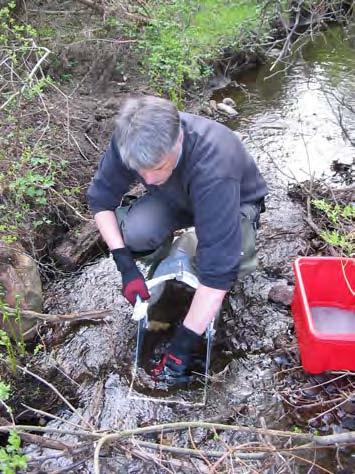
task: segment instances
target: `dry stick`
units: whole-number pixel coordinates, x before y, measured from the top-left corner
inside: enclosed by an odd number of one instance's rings
[[[59,459],[68,456],[68,452],[61,452],[56,454],[44,455],[37,456],[28,461],[30,465],[32,465],[44,463],[49,460],[55,459]],[[92,440],[88,442],[83,442],[76,445],[70,447],[70,453],[69,453],[71,457],[81,454],[86,451],[90,451],[91,453],[92,447]],[[49,439],[48,437],[44,439]]]
[[[188,431],[189,437],[194,450],[199,452],[198,448],[196,446],[194,439],[193,439],[191,430],[189,427]],[[208,468],[210,471],[212,466],[207,457],[204,456],[202,450],[201,452],[201,456],[202,458],[205,462],[208,467]]]
[[[81,429],[80,425],[74,423],[64,419],[52,414],[45,411],[39,410],[41,409],[36,409],[27,405],[23,403],[21,403],[22,406],[35,413],[40,414],[47,417],[54,419],[66,424],[73,426],[73,427]]]
[[[69,451],[71,447],[71,446],[65,444],[60,441],[33,434],[23,433],[19,433],[20,438],[25,442],[26,442],[30,444],[36,444],[43,447],[59,451]]]
[[[304,433],[297,433],[286,431],[273,430],[253,427],[249,427],[237,425],[228,425],[217,423],[209,423],[194,421],[189,422],[183,422],[160,424],[113,433],[103,434],[96,445],[94,456],[94,469],[95,474],[99,474],[99,458],[100,450],[105,442],[125,438],[136,435],[159,432],[165,429],[172,430],[181,430],[191,428],[200,428],[237,431],[251,433],[267,434],[271,436],[287,437],[297,439],[303,439],[311,442],[310,447],[318,446],[332,446],[336,444],[347,444],[355,442],[355,431],[333,435],[320,436]]]
[[[64,314],[46,314],[40,313],[30,310],[21,309],[20,311],[22,316],[28,319],[38,319],[51,322],[69,321],[92,320],[103,319],[111,314],[111,310],[94,310],[83,312],[79,312]],[[17,314],[17,310],[13,308],[7,307],[6,310],[9,314],[13,315]],[[1,310],[0,313],[1,316]]]
[[[74,468],[79,466],[88,460],[91,456],[89,455],[88,454],[85,458],[78,461],[64,468],[58,469],[60,470],[51,471],[51,474],[63,474],[69,472],[74,472],[73,469]]]
[[[238,446],[234,447],[228,447],[224,442],[226,449],[224,452],[221,452],[218,460],[211,466],[210,470],[211,474],[217,472],[217,468],[223,463],[228,456],[235,459],[237,461],[242,461],[243,459],[250,460],[258,460],[263,459],[268,455],[264,453],[239,453],[234,452],[238,449]],[[252,468],[251,469],[252,472],[256,472]]]
[[[334,474],[334,472],[330,471],[324,467],[314,462],[300,456],[293,454],[292,453],[292,457],[299,460],[311,465],[315,467],[328,474]]]
[[[77,147],[80,154],[88,163],[89,161],[89,159],[88,158],[82,150],[80,146],[73,133],[71,132],[70,131],[70,136],[72,140],[73,140],[76,146]]]
[[[96,446],[94,454],[94,470],[95,474],[100,474],[99,457],[100,451],[102,447],[106,442],[124,438],[134,435],[146,433],[150,433],[164,430],[165,429],[170,429],[181,430],[189,428],[198,428],[198,427],[210,429],[214,429],[238,431],[252,433],[265,433],[265,430],[261,428],[247,427],[244,426],[207,423],[201,422],[193,421],[191,422],[181,422],[156,425],[113,433],[105,435],[99,440]],[[273,436],[277,436],[292,437],[300,439],[312,440],[312,436],[305,434],[272,430],[267,430],[267,433]]]
[[[304,403],[304,404],[300,406],[287,400],[284,395],[280,392],[279,393],[282,399],[285,403],[293,408],[300,408],[298,409],[306,408],[306,409],[318,407],[320,405],[326,405],[333,404],[344,401],[344,397],[343,396],[327,400],[320,400],[316,402],[308,403]],[[336,407],[332,407],[331,409],[332,409]]]
[[[223,444],[226,449],[217,460],[212,466],[210,469],[211,474],[215,473],[217,468],[223,463],[228,456],[231,457],[235,450],[239,448],[240,446],[233,447],[233,448],[229,447],[223,440],[221,440]],[[235,454],[235,459],[237,462],[241,459],[238,452],[238,454]],[[216,430],[213,430],[214,434],[214,436],[218,436]]]
[[[338,376],[321,383],[314,385],[309,386],[311,387],[307,387],[307,389],[311,390],[316,388],[321,387],[330,383],[333,383],[338,380],[350,375],[355,375],[350,372],[343,372],[345,373],[340,373],[342,374]],[[289,393],[290,389],[289,388],[286,390],[277,391],[281,394],[285,393]],[[300,388],[296,390],[302,391],[304,389]]]
[[[345,272],[345,268],[347,265],[347,263],[345,263],[341,262],[342,271],[344,279],[349,290],[351,292],[352,296],[355,296],[355,292],[351,285]]]
[[[354,392],[352,393],[350,393],[348,397],[344,400],[343,400],[336,405],[312,418],[308,421],[308,423],[312,422],[323,416],[328,413],[338,408],[343,405],[347,402],[354,396]]]
[[[35,444],[50,448],[51,449],[63,451],[61,450],[69,450],[70,446],[59,441],[48,438],[44,438],[43,436],[39,436],[34,434],[24,433],[18,433],[22,440],[26,442]],[[4,418],[0,417],[0,423],[4,425],[9,428],[9,431],[14,430],[18,431],[18,426],[16,426],[14,422],[13,425]]]
[[[80,419],[92,430],[94,430],[93,426],[88,422],[84,418],[64,396],[50,383],[38,375],[34,373],[28,369],[17,364],[17,368],[21,370],[23,372],[33,377],[41,382],[47,386],[66,404],[78,417]]]
[[[139,14],[135,13],[131,13],[126,10],[121,4],[121,10],[124,15],[138,21],[145,23],[151,21],[149,18]],[[91,8],[104,15],[106,12],[105,8],[99,5],[95,2],[91,0],[76,0],[83,4]]]
[[[88,222],[92,220],[83,216],[80,212],[71,205],[60,193],[53,188],[49,188],[51,192],[52,192],[62,200],[78,217],[84,221]]]
[[[84,136],[94,148],[97,151],[99,151],[99,148],[93,141],[86,132],[85,134],[84,132]]]
[[[23,432],[30,431],[45,433],[50,433],[64,435],[70,435],[92,439],[100,439],[103,435],[96,432],[90,431],[86,431],[62,430],[54,428],[42,427],[35,425],[0,425],[0,432],[7,433],[15,429],[19,433]]]
[[[10,417],[11,419],[12,424],[15,425],[15,420],[11,409],[4,401],[0,399],[0,404],[3,405],[6,411]],[[0,423],[4,421],[6,422],[6,424],[8,423],[6,419],[2,417],[0,417]]]
[[[17,91],[8,98],[5,103],[0,106],[0,110],[3,110],[14,98],[23,93],[28,83],[32,81],[32,79],[36,72],[40,67],[43,62],[48,56],[51,52],[48,48],[43,47],[39,47],[34,44],[33,47],[37,50],[44,50],[45,52],[44,54],[35,65],[32,69],[25,83],[20,90],[21,91]]]
[[[157,443],[143,441],[133,438],[129,441],[134,445],[137,445],[159,451],[160,450],[183,455],[199,457],[203,459],[201,455],[219,458],[226,453],[225,452],[219,451],[209,451],[196,449],[175,447],[175,446],[162,445]],[[262,446],[251,447],[247,448],[257,452],[246,452],[236,453],[235,455],[241,459],[250,460],[263,460],[268,456],[276,453],[277,449],[275,446]],[[314,449],[314,445],[310,443],[305,444],[288,449],[282,449],[282,454],[294,455],[294,451],[302,451],[306,449]],[[241,445],[229,448],[233,453],[240,449],[245,449],[245,445]],[[327,444],[321,447],[327,448],[329,445]],[[337,443],[331,443],[331,446]]]
[[[133,454],[137,456],[139,458],[145,460],[151,461],[155,464],[156,464],[170,474],[174,474],[173,472],[161,463],[169,461],[161,459],[158,459],[151,454],[146,451],[142,449],[142,447],[135,443],[135,444],[138,448],[137,450],[133,450]],[[123,447],[123,449],[127,452],[129,452],[128,448]]]
[[[279,55],[273,64],[270,68],[271,72],[276,66],[284,57],[287,51],[289,51],[290,47],[291,40],[293,35],[294,34],[299,22],[300,16],[300,7],[304,0],[300,0],[298,3],[298,9],[293,27],[292,28],[289,32],[286,39],[282,49]]]

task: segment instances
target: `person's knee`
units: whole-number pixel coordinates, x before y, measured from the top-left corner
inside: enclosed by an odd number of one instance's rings
[[[244,206],[241,213],[241,223],[242,245],[242,252],[240,265],[239,270],[238,277],[241,278],[255,271],[257,266],[256,245],[256,220],[258,216],[255,210],[252,206]]]
[[[158,225],[157,222],[148,215],[140,214],[128,213],[123,220],[121,224],[121,230],[124,242],[127,247],[134,252],[139,252],[152,251],[159,247],[164,241],[168,235],[168,232],[164,232]]]

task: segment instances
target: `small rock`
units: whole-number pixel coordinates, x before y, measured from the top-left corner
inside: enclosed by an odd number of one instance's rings
[[[274,58],[278,58],[280,56],[281,52],[281,50],[277,48],[272,48],[272,49],[268,51],[268,56]]]
[[[201,106],[200,112],[208,116],[213,116],[214,114],[214,113],[211,107],[207,105],[202,107]]]
[[[42,286],[39,272],[35,261],[27,254],[22,246],[17,243],[4,245],[0,242],[0,289],[3,294],[4,301],[11,307],[15,308],[18,303],[21,308],[39,312],[42,310]],[[36,319],[28,319],[23,316],[20,324],[17,323],[14,318],[4,321],[0,310],[0,329],[4,329],[10,334],[16,333],[24,335],[25,340],[29,340],[34,337],[37,323]]]
[[[227,97],[225,98],[224,98],[222,102],[226,105],[227,105],[234,108],[236,107],[236,103],[235,102],[232,98]]]
[[[214,100],[210,100],[209,104],[210,104],[211,109],[216,112],[218,111],[217,104],[218,103]]]
[[[294,288],[292,286],[280,285],[274,285],[270,290],[268,295],[268,299],[273,302],[278,303],[280,303],[286,306],[290,306],[292,302]]]
[[[341,426],[344,428],[352,431],[355,430],[355,417],[350,415],[346,415],[348,416],[344,417],[341,423]]]
[[[238,112],[232,107],[222,102],[223,103],[218,103],[217,106],[218,111],[226,115],[233,116],[239,115],[238,114]]]

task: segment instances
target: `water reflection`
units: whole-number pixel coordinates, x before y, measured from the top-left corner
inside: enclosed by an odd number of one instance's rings
[[[243,88],[237,89],[227,88],[217,95],[217,100],[230,96],[236,101],[239,114],[238,119],[228,121],[229,126],[247,136],[248,147],[259,160],[266,173],[275,173],[275,167],[282,171],[279,178],[288,181],[293,179],[302,180],[309,179],[310,175],[319,178],[329,178],[332,174],[331,168],[332,162],[337,160],[350,165],[354,162],[355,126],[355,83],[354,79],[355,47],[340,28],[334,28],[320,36],[302,50],[297,53],[294,63],[286,69],[284,64],[279,64],[279,73],[268,79],[270,65],[264,65],[256,71],[250,71],[237,78]],[[342,177],[333,177],[333,181],[342,182]]]

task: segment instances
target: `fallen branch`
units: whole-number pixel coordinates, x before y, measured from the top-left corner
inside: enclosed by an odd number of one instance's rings
[[[342,433],[333,435],[319,436],[308,433],[296,433],[288,431],[273,430],[269,429],[236,425],[228,425],[216,423],[210,423],[195,421],[191,422],[184,422],[170,423],[150,426],[106,434],[102,435],[95,448],[94,457],[94,470],[95,474],[100,474],[99,458],[101,449],[104,444],[115,440],[119,440],[136,435],[159,432],[160,433],[165,430],[181,430],[193,428],[202,428],[214,430],[231,431],[250,433],[254,433],[266,435],[273,437],[283,437],[306,441],[310,442],[306,446],[312,449],[318,446],[332,446],[344,444],[355,444],[355,432]]]
[[[162,424],[118,432],[104,435],[98,442],[95,448],[94,457],[94,470],[95,474],[100,474],[99,456],[101,448],[105,443],[141,434],[161,432],[167,429],[170,430],[182,430],[192,428],[200,428],[224,430],[254,433],[260,433],[265,434],[265,432],[272,436],[276,436],[291,437],[300,439],[311,440],[311,435],[307,434],[289,432],[274,430],[267,430],[260,428],[235,425],[229,425],[214,423],[208,423],[195,421],[193,422],[182,422]]]
[[[92,219],[87,218],[84,216],[76,209],[57,191],[53,188],[49,188],[52,193],[53,193],[63,201],[65,205],[66,205],[82,220],[86,222],[88,222]],[[76,143],[79,149],[79,153],[81,151],[79,146],[75,140]],[[86,156],[85,159],[87,160]]]
[[[44,384],[52,390],[69,408],[89,429],[93,430],[93,427],[78,411],[59,391],[55,386],[38,375],[34,373],[28,369],[17,364],[16,368],[20,370],[24,373],[29,375],[33,377]]]
[[[207,457],[218,458],[224,455],[224,452],[220,451],[207,451],[195,449],[187,448],[183,448],[171,446],[150,442],[141,441],[135,439],[131,442],[140,446],[159,451],[164,451],[182,455],[193,456],[201,458]],[[236,456],[241,459],[252,460],[260,460],[265,458],[269,453],[259,452],[255,453],[251,453],[237,452]],[[233,448],[233,452],[238,450],[237,448]]]
[[[277,58],[270,68],[270,73],[274,69],[279,62],[284,58],[286,54],[290,52],[292,39],[299,23],[300,16],[301,12],[301,6],[304,0],[300,0],[297,6],[296,17],[294,21],[294,23],[291,29],[289,29],[286,25],[286,30],[289,30],[285,41],[281,51]]]
[[[56,450],[63,451],[68,451],[73,447],[58,440],[47,438],[34,434],[19,432],[18,430],[18,426],[14,425],[4,418],[0,416],[0,424],[5,426],[9,428],[9,430],[16,430],[22,440],[28,443],[37,444],[37,445]]]
[[[83,312],[79,312],[64,314],[48,314],[40,313],[30,310],[20,309],[21,316],[27,319],[38,319],[50,322],[71,321],[96,320],[103,319],[111,314],[111,310],[94,310]],[[14,316],[18,313],[19,310],[10,307],[6,307],[6,312]],[[0,310],[0,316],[2,316],[2,312]]]
[[[197,421],[170,423],[155,425],[116,432],[99,432],[92,429],[70,431],[37,426],[7,424],[6,420],[0,418],[0,422],[5,423],[0,428],[0,432],[9,432],[15,428],[22,438],[26,431],[61,434],[70,434],[79,438],[83,437],[97,441],[94,454],[94,474],[100,474],[99,458],[101,449],[105,443],[130,438],[130,441],[134,446],[193,457],[206,458],[219,458],[225,454],[224,452],[195,449],[164,445],[133,438],[138,435],[167,432],[177,430],[183,430],[195,428],[202,428],[210,430],[231,431],[263,435],[270,437],[281,437],[305,442],[306,444],[297,445],[293,447],[285,448],[267,445],[249,446],[245,444],[231,448],[230,454],[241,460],[261,460],[270,455],[277,453],[301,459],[309,463],[309,461],[296,455],[295,452],[307,449],[328,448],[333,446],[350,445],[355,445],[355,431],[343,433],[321,436],[308,433],[300,433],[262,428],[202,422]],[[53,445],[51,449],[66,450],[69,448],[65,444],[60,442],[60,444]],[[26,438],[31,442],[35,443],[40,440]],[[330,472],[323,468],[325,472]],[[122,444],[121,448],[125,449]]]
[[[99,433],[91,431],[87,431],[67,430],[58,429],[49,427],[45,427],[34,425],[0,425],[0,433],[7,433],[15,429],[18,434],[28,431],[38,432],[43,433],[48,433],[60,435],[68,435],[87,438],[90,439],[99,439],[104,435]]]

